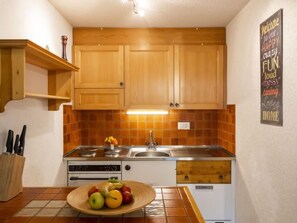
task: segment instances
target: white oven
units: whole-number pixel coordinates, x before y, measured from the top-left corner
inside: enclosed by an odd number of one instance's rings
[[[75,187],[90,183],[97,182],[107,181],[109,178],[113,178],[121,180],[122,179],[121,168],[121,161],[68,161],[67,164],[67,186],[71,187]]]

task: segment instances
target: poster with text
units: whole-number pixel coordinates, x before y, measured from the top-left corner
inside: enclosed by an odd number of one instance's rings
[[[283,10],[281,9],[278,11],[260,25],[260,44],[261,88],[261,123],[266,124],[279,126],[283,126],[283,35]]]

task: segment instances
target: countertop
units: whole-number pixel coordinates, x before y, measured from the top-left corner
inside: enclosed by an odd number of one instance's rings
[[[64,160],[87,160],[91,161],[100,160],[118,160],[122,161],[141,160],[234,160],[237,158],[232,154],[222,147],[214,145],[187,146],[186,146],[156,146],[157,151],[162,151],[170,153],[170,157],[136,157],[135,155],[137,152],[146,151],[148,147],[144,146],[119,146],[115,147],[115,151],[118,153],[114,155],[107,155],[106,152],[110,152],[109,147],[105,146],[80,146],[76,148],[64,155]]]
[[[68,205],[66,200],[67,196],[74,188],[63,188],[49,187],[47,188],[24,188],[22,193],[8,201],[4,202],[0,202],[0,223],[16,223],[20,222],[41,223],[80,223],[84,222],[91,223],[186,223],[203,223],[205,222],[192,196],[187,187],[155,187],[156,197],[154,201],[140,210],[127,214],[109,217],[88,215],[75,210]]]

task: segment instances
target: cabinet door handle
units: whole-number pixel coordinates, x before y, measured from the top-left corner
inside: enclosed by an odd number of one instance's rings
[[[170,105],[170,107],[174,107],[174,103],[171,102]]]
[[[213,190],[213,186],[209,185],[210,186],[197,186],[196,184],[195,189],[196,190]]]
[[[181,105],[179,103],[175,103],[175,106],[178,107]]]
[[[186,181],[190,180],[189,179],[188,175],[185,175],[184,180]]]
[[[120,82],[120,86],[123,87],[124,85],[124,83],[122,82]]]

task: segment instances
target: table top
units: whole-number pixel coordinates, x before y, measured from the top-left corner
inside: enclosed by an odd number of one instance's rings
[[[71,188],[67,187],[63,188],[52,187],[40,188],[24,188],[22,193],[8,201],[4,202],[0,202],[0,222],[11,223],[25,222],[44,223],[77,223],[81,222],[96,223],[102,223],[106,222],[111,223],[115,222],[116,223],[203,223],[205,222],[192,196],[187,187],[154,187],[156,194],[155,200],[144,208],[127,214],[115,216],[100,216],[88,215],[75,210],[68,205],[66,199],[67,195],[76,188]]]

